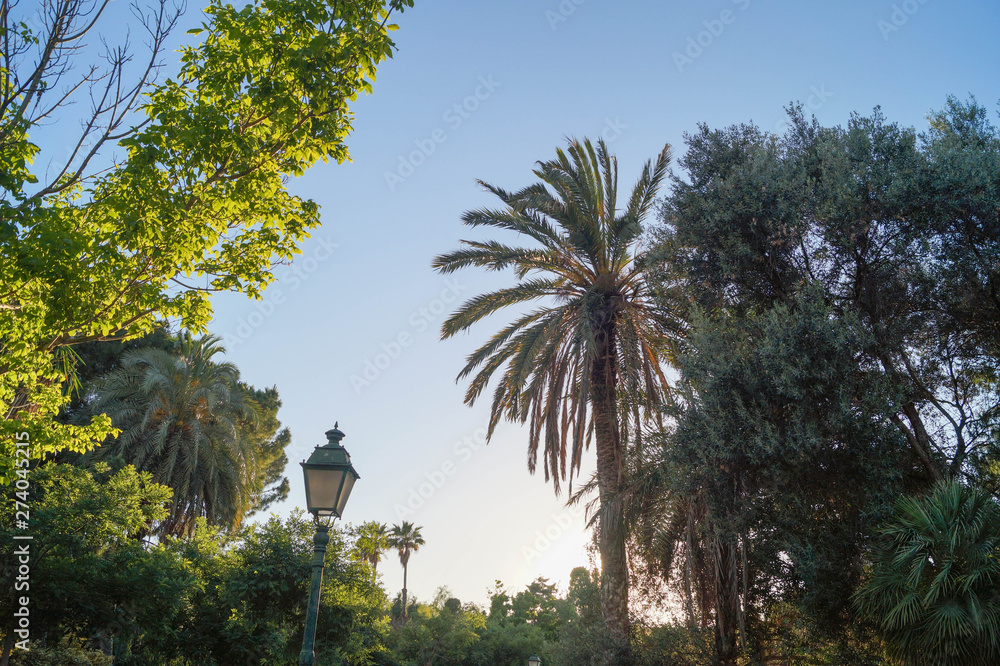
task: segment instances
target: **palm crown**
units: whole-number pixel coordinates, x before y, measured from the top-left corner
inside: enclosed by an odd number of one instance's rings
[[[395,525],[392,527],[388,537],[388,543],[389,547],[397,549],[398,555],[401,563],[404,567],[407,566],[410,555],[421,547],[425,542],[421,534],[421,527],[415,527],[411,522],[404,521],[399,525]]]
[[[566,474],[568,453],[570,474],[579,469],[582,451],[589,436],[588,403],[596,391],[622,389],[650,408],[659,402],[666,384],[657,357],[673,321],[654,307],[643,269],[642,255],[636,253],[642,220],[650,210],[670,157],[666,146],[653,166],[648,161],[623,211],[617,208],[617,164],[603,142],[573,141],[567,151],[557,149],[557,159],[538,163],[534,173],[542,181],[512,193],[479,180],[506,208],[472,210],[463,215],[463,223],[472,227],[486,226],[516,232],[536,242],[534,247],[513,246],[497,241],[461,241],[461,249],[436,257],[432,266],[446,274],[472,265],[494,271],[513,268],[518,284],[467,300],[443,325],[442,337],[450,337],[503,308],[543,299],[548,302],[522,315],[470,355],[458,378],[475,374],[465,396],[466,404],[474,403],[498,369],[507,364],[494,392],[489,430],[491,436],[501,417],[522,423],[530,421],[529,469],[534,472],[539,445],[544,442],[543,456],[546,479],[552,479],[557,491]]]
[[[382,552],[389,546],[388,535],[388,526],[383,523],[369,521],[359,526],[356,531],[357,537],[356,546],[360,558],[369,563],[372,567],[373,572],[377,572],[377,566],[381,559]]]
[[[862,616],[879,624],[886,638],[891,655],[908,663],[960,664],[965,665],[996,664],[1000,651],[995,639],[1000,623],[1000,525],[1000,505],[985,492],[953,481],[940,482],[929,495],[922,497],[904,497],[896,503],[894,518],[883,528],[881,545],[876,549],[870,578],[856,594],[855,602]]]
[[[154,481],[168,485],[174,489],[169,516],[160,527],[161,534],[191,533],[198,517],[205,516],[211,524],[233,527],[239,524],[254,499],[256,469],[255,452],[241,436],[241,423],[256,420],[255,403],[240,390],[238,370],[232,363],[212,360],[223,351],[218,338],[208,336],[195,340],[185,335],[179,357],[162,349],[146,348],[130,351],[123,356],[121,368],[106,375],[97,382],[91,408],[95,413],[106,412],[121,431],[119,437],[96,450],[99,456],[118,455],[138,468],[152,473]]]

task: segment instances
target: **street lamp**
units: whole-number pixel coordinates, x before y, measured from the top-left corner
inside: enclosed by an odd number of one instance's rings
[[[542,663],[540,659],[537,655],[533,654],[533,655],[529,657],[528,666],[541,666]]]
[[[314,539],[314,553],[311,565],[312,570],[310,591],[306,614],[303,644],[299,659],[300,666],[312,666],[315,661],[314,646],[325,554],[329,539],[329,526],[319,521],[321,517],[341,518],[355,482],[360,478],[351,463],[349,453],[339,444],[345,435],[335,423],[335,428],[325,432],[328,441],[325,445],[316,447],[307,461],[301,462],[304,474],[307,508],[313,515],[316,528]]]

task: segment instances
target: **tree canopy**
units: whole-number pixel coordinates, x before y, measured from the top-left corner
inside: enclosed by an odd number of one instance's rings
[[[872,658],[857,638],[866,630],[851,610],[850,596],[867,579],[874,535],[898,496],[928,492],[941,479],[991,487],[996,451],[997,390],[992,327],[1000,311],[987,295],[995,290],[1000,163],[997,159],[998,133],[979,104],[951,99],[923,134],[887,121],[877,108],[870,116],[853,115],[846,127],[823,127],[792,106],[789,129],[779,137],[747,124],[716,130],[703,126],[687,137],[688,148],[654,236],[664,290],[687,293],[686,332],[678,360],[684,385],[670,425],[661,432],[661,449],[637,458],[633,517],[643,562],[676,581],[689,605],[714,625],[717,660],[732,664],[740,653],[760,658],[784,645],[778,617],[806,618],[815,636],[834,636],[833,657],[860,664]]]

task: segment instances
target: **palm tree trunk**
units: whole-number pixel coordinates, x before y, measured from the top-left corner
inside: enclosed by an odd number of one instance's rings
[[[404,573],[403,586],[401,594],[401,602],[402,606],[401,611],[401,617],[405,620],[407,616],[407,566],[408,565],[404,564]]]
[[[614,341],[615,331],[613,322],[607,322],[598,335],[596,355],[592,368],[591,397],[596,438],[597,474],[600,500],[599,547],[602,565],[601,594],[602,615],[607,629],[617,645],[608,648],[628,650],[629,634],[628,597],[629,587],[622,508],[615,500],[624,486],[623,454],[618,419],[617,396],[617,361]],[[621,663],[613,660],[609,652],[606,656],[607,663]]]
[[[739,649],[737,640],[740,617],[739,579],[736,562],[737,546],[729,540],[714,538],[713,555],[715,571],[715,609],[716,613],[715,634],[716,660],[720,666],[736,666]]]
[[[710,544],[713,573],[713,590],[715,613],[715,634],[716,662],[722,666],[735,666],[746,641],[741,590],[746,582],[743,575],[745,571],[739,538],[730,530],[717,525],[711,528]],[[716,500],[722,505],[723,514],[732,517],[736,516],[741,484],[739,472],[735,472],[730,480],[716,489]]]

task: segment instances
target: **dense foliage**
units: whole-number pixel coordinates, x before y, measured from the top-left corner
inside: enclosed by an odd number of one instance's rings
[[[32,647],[54,650],[81,640],[113,656],[116,664],[180,663],[184,664],[295,663],[300,649],[313,534],[312,522],[298,513],[283,521],[274,517],[231,534],[220,534],[201,519],[193,535],[152,545],[138,538],[151,521],[162,519],[170,489],[152,482],[148,473],[137,473],[130,465],[112,474],[105,465],[91,471],[68,465],[45,465],[30,476],[38,491],[33,514],[37,533],[32,543],[31,582],[32,636]],[[316,648],[336,663],[366,664],[385,651],[384,642],[389,625],[387,597],[367,565],[354,556],[354,545],[345,533],[334,529],[327,556]],[[5,654],[9,654],[12,637],[13,599],[5,595],[0,606],[4,615]],[[3,531],[4,563],[13,562],[11,531]],[[5,585],[11,585],[14,571],[9,564],[4,570]],[[4,511],[5,526],[11,523],[11,512]]]
[[[861,615],[878,626],[884,633],[892,655],[909,663],[971,666],[997,663],[1000,652],[1000,507],[994,498],[979,490],[946,481],[925,497],[899,499],[892,519],[881,531],[873,560],[871,577],[858,592],[856,600]]]
[[[922,136],[886,121],[880,113],[853,117],[846,128],[825,128],[790,109],[791,128],[780,138],[748,124],[715,131],[704,126],[688,138],[688,148],[654,237],[665,295],[679,290],[689,296],[682,315],[688,325],[679,359],[681,382],[671,425],[661,431],[658,450],[636,450],[632,518],[641,566],[675,584],[686,600],[690,623],[714,626],[716,660],[727,665],[791,652],[781,628],[789,616],[809,633],[813,655],[833,654],[835,663],[872,663],[880,658],[877,644],[863,638],[869,630],[851,610],[850,597],[871,576],[884,581],[888,559],[871,559],[877,531],[898,496],[927,493],[941,479],[995,490],[997,391],[994,325],[1000,315],[996,300],[1000,181],[1000,136],[979,105],[951,100]],[[916,627],[882,624],[889,647]],[[972,626],[993,626],[986,606],[969,610]],[[968,550],[955,553],[954,567],[974,566]],[[819,647],[832,640],[833,653]]]
[[[276,389],[259,390],[240,381],[238,368],[219,357],[225,352],[215,337],[194,338],[186,333],[176,338],[167,336],[122,352],[106,373],[81,386],[84,398],[73,418],[85,419],[94,414],[107,414],[119,432],[87,457],[106,460],[120,459],[152,473],[153,479],[175,490],[167,517],[156,526],[159,535],[191,533],[198,518],[204,516],[212,526],[237,527],[245,517],[286,496],[288,483],[283,474],[287,458],[283,450],[290,440],[290,432],[282,428],[276,414],[281,404]],[[88,354],[118,343],[110,342],[93,344]]]

